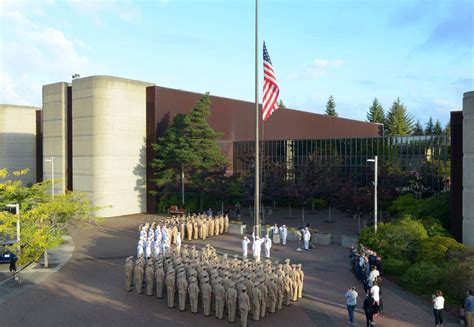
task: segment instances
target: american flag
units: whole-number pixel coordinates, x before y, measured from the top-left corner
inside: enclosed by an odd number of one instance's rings
[[[266,48],[265,42],[264,41],[263,48],[264,75],[263,94],[263,99],[262,118],[265,122],[271,115],[274,111],[278,109],[278,101],[279,89],[276,78],[276,75],[271,62],[270,57]]]

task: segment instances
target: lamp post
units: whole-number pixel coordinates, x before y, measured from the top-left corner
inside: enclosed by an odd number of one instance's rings
[[[20,209],[19,204],[9,204],[5,206],[9,209],[15,209],[15,214],[17,217],[16,231],[17,233],[16,241],[17,245],[17,258],[19,258],[21,250],[20,243],[21,238],[20,237]],[[19,283],[21,283],[21,270],[20,268],[19,275]]]
[[[367,159],[367,162],[374,162],[374,183],[373,181],[374,187],[374,230],[376,234],[377,232],[377,219],[378,221],[377,212],[378,208],[377,207],[377,196],[378,176],[378,156],[375,156],[374,159]]]

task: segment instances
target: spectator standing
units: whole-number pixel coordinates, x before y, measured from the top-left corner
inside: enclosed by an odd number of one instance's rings
[[[442,314],[444,307],[444,303],[445,299],[444,299],[442,291],[438,290],[432,295],[433,301],[433,309],[435,320],[436,327],[440,327],[443,326],[443,318]]]
[[[465,313],[466,323],[467,327],[474,327],[474,289],[471,289],[467,291],[467,296],[464,303],[464,307]]]
[[[364,301],[363,307],[366,317],[366,326],[368,327],[375,326],[373,319],[374,314],[376,310],[376,305],[374,300],[369,294]]]
[[[357,304],[357,300],[358,294],[355,290],[355,287],[350,287],[346,293],[345,295],[347,308],[349,317],[349,319],[348,323],[353,324],[354,322],[354,312]]]
[[[15,254],[13,252],[9,252],[10,256],[10,260],[9,269],[11,273],[16,273],[17,270],[16,265],[17,258]]]

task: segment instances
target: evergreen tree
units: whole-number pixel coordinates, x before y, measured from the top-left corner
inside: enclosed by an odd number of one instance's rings
[[[367,114],[367,119],[369,122],[376,123],[381,123],[383,124],[385,120],[385,115],[384,110],[381,104],[379,103],[377,98],[374,98],[372,105],[369,107],[369,111]]]
[[[433,130],[433,134],[437,136],[441,136],[443,134],[443,130],[440,122],[439,119],[438,119],[435,124]]]
[[[386,122],[386,127],[387,135],[392,136],[403,136],[410,135],[412,131],[413,127],[413,118],[409,115],[405,106],[398,97],[394,102],[387,115]]]
[[[162,196],[176,188],[183,173],[188,184],[193,186],[200,191],[202,200],[203,192],[207,191],[210,184],[216,182],[218,178],[224,176],[227,161],[220,151],[217,141],[219,135],[209,126],[207,119],[210,113],[210,101],[208,92],[198,100],[188,115],[177,114],[168,128],[153,146],[156,156],[152,163],[155,170],[155,176],[154,181],[160,190]]]
[[[451,121],[449,120],[446,125],[444,130],[444,134],[448,136],[451,136]]]
[[[432,117],[430,116],[428,123],[426,124],[425,131],[425,135],[433,135],[434,133],[434,126]]]
[[[286,106],[281,99],[280,99],[278,103],[278,109],[285,109],[286,107]]]
[[[327,104],[326,105],[326,109],[325,111],[326,115],[337,117],[338,115],[335,109],[336,107],[335,100],[334,102],[334,97],[331,95],[328,100]]]
[[[424,135],[424,131],[419,120],[417,120],[414,126],[412,133],[413,136],[420,136]]]

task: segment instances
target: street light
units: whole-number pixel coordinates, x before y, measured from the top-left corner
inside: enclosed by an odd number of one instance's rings
[[[377,195],[378,175],[378,156],[375,156],[374,159],[367,159],[367,162],[374,162],[374,209],[374,230],[376,234],[377,232]]]
[[[16,231],[17,233],[16,241],[17,245],[17,258],[19,258],[21,249],[20,244],[20,209],[19,204],[8,204],[5,206],[9,209],[15,209],[15,211],[14,213],[17,217]],[[19,275],[19,283],[21,283],[21,275]],[[19,274],[21,274],[21,270],[20,268]]]
[[[51,190],[53,200],[54,198],[54,157],[51,157],[51,159],[45,159],[46,162],[51,162],[51,175],[52,183]]]

